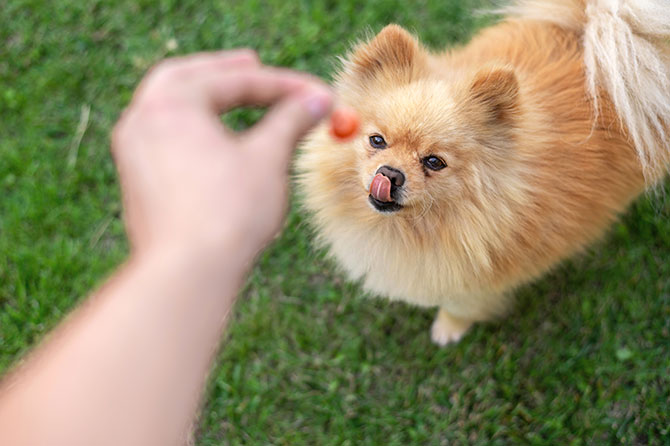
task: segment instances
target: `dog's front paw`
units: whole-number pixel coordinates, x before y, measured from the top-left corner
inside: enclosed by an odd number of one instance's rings
[[[440,309],[434,322],[431,328],[431,340],[439,346],[445,346],[450,343],[457,343],[468,330],[473,322],[455,318],[449,314],[446,310]]]

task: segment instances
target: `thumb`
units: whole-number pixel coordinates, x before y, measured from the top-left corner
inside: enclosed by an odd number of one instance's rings
[[[298,140],[303,136],[331,111],[333,100],[331,93],[327,89],[320,88],[302,92],[287,96],[273,106],[259,123],[249,130],[249,151],[265,160],[265,164],[270,163],[277,165],[281,163],[287,164]]]

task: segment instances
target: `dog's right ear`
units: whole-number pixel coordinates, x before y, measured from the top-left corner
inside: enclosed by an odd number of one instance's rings
[[[468,87],[459,89],[456,99],[461,105],[460,112],[465,120],[475,130],[478,140],[488,147],[495,148],[511,147],[522,115],[520,84],[513,68],[505,65],[500,66],[494,65],[481,68],[473,75]]]
[[[419,68],[425,65],[427,57],[426,52],[420,45],[416,38],[400,26],[392,24],[383,28],[370,42],[361,44],[355,48],[348,64],[349,68],[356,74],[369,79],[377,77],[382,74],[391,76],[400,81],[411,81]]]
[[[508,67],[488,67],[479,71],[471,83],[469,92],[471,101],[479,105],[486,115],[491,123],[504,124],[510,123],[518,112],[519,104],[519,82],[513,69]]]

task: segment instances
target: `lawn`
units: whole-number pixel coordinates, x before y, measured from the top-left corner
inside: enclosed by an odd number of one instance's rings
[[[601,244],[518,293],[518,308],[504,321],[477,326],[460,344],[440,350],[429,342],[429,329],[434,312],[363,296],[359,287],[344,280],[324,254],[314,248],[306,217],[293,205],[284,234],[260,259],[240,299],[235,320],[213,371],[195,440],[200,445],[266,444],[371,445],[546,445],[581,444],[670,445],[670,197],[660,194],[640,199]],[[286,1],[104,0],[80,1],[0,0],[0,372],[5,371],[64,317],[91,288],[99,284],[128,254],[120,216],[119,189],[109,151],[109,132],[146,69],[162,57],[196,51],[244,46],[256,48],[265,63],[304,69],[329,80],[339,56],[356,40],[392,21],[415,31],[431,48],[465,41],[490,19],[470,13],[486,0],[450,0]],[[227,118],[233,126],[248,126],[259,113],[243,111]]]

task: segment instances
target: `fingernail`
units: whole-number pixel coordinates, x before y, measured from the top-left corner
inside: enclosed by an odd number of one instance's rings
[[[306,107],[309,113],[316,119],[320,119],[324,117],[329,111],[332,105],[332,99],[330,95],[326,93],[322,92],[312,93],[305,98],[304,102]]]

